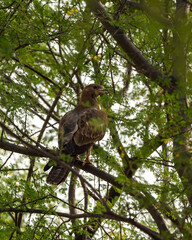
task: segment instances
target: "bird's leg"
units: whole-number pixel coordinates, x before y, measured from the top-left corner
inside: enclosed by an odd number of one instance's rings
[[[91,153],[92,147],[92,145],[88,150],[87,152],[85,161],[83,162],[83,166],[87,163],[92,164],[92,165],[94,164],[90,161],[89,157]]]

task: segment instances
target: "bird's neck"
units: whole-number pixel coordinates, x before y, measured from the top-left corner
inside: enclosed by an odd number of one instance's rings
[[[80,106],[92,108],[96,108],[99,109],[99,104],[98,104],[96,96],[92,95],[82,95],[80,101],[78,105]]]

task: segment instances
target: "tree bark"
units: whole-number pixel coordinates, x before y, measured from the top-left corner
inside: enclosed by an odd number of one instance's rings
[[[190,120],[189,111],[187,103],[187,82],[186,78],[187,52],[188,30],[187,32],[187,16],[189,12],[190,6],[186,1],[182,0],[177,0],[176,4],[175,21],[175,29],[173,37],[173,76],[176,81],[176,89],[172,93],[175,97],[175,101],[173,105],[174,110],[172,116],[169,117],[175,120],[173,128],[180,133],[173,138],[173,153],[174,157],[175,167],[182,182],[183,182],[184,188],[188,188],[188,199],[192,207],[192,189],[191,191],[192,177],[191,173],[192,171],[192,159],[191,150],[189,146],[190,134],[191,125]]]

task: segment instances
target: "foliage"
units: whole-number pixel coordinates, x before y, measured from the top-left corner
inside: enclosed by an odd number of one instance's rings
[[[0,165],[1,182],[0,203],[0,239],[151,239],[192,239],[191,211],[192,197],[191,113],[192,78],[191,69],[191,1],[180,0],[136,1],[102,1],[103,5],[96,0],[60,0],[56,1],[44,0],[8,0],[0,2],[0,107],[0,122],[1,130],[0,150],[1,154]],[[46,174],[42,170],[49,158],[58,163],[63,159],[57,154],[57,130],[60,117],[76,105],[83,87],[94,82],[104,85],[111,94],[98,99],[108,115],[108,130],[104,139],[94,146],[91,159],[96,167],[76,165],[83,169],[78,178],[78,167],[67,181],[56,187],[46,185]]]

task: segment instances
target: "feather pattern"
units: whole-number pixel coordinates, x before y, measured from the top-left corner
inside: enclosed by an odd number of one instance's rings
[[[78,120],[78,129],[75,133],[74,136],[74,140],[76,145],[80,146],[91,143],[94,143],[102,139],[105,133],[106,128],[107,124],[107,120],[106,115],[103,111],[96,109],[92,108],[94,109],[85,109],[80,116]]]

